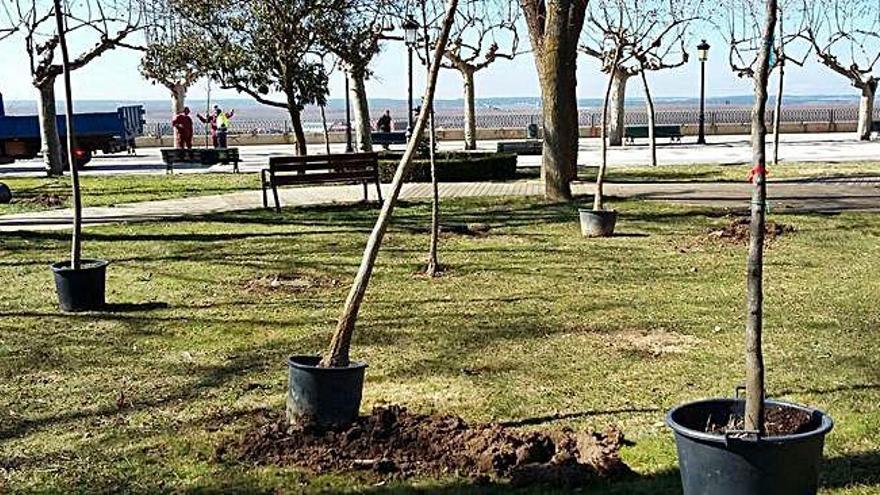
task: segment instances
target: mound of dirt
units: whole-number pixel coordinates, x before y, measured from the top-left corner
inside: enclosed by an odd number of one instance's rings
[[[720,229],[709,229],[706,233],[706,237],[711,240],[717,240],[728,243],[735,244],[748,244],[750,237],[750,217],[736,217],[731,222]],[[795,232],[796,228],[792,225],[767,221],[765,224],[765,244],[774,240],[783,235]]]
[[[261,293],[271,293],[275,292],[288,293],[297,293],[320,289],[336,287],[341,283],[337,280],[327,276],[295,272],[293,273],[281,273],[257,277],[248,280],[243,283],[244,290],[248,292]]]
[[[35,205],[47,208],[58,208],[64,206],[66,202],[66,197],[57,194],[49,193],[42,193],[33,195],[21,198],[20,203]]]
[[[399,406],[375,407],[370,415],[361,417],[352,425],[342,430],[329,430],[310,425],[291,425],[283,418],[270,418],[238,439],[217,448],[219,457],[260,465],[293,465],[319,473],[338,471],[363,471],[381,479],[395,479],[424,476],[460,475],[485,481],[491,478],[506,478],[515,486],[542,484],[570,487],[583,485],[597,479],[628,473],[629,469],[618,454],[624,441],[622,432],[610,427],[603,433],[579,432],[567,429],[556,432],[522,432],[496,424],[467,424],[460,417],[414,414]]]

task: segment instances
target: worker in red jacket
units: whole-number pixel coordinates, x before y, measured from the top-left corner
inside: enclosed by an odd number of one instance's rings
[[[172,125],[176,132],[176,147],[179,149],[192,149],[193,135],[194,134],[192,118],[190,116],[190,111],[189,107],[184,107],[183,111],[177,114],[172,121]]]

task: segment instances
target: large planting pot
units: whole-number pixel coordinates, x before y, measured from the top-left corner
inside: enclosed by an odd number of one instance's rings
[[[743,415],[744,401],[740,399],[710,399],[684,404],[673,409],[667,414],[666,422],[674,430],[684,495],[799,495],[816,494],[818,487],[818,472],[823,450],[825,435],[834,427],[831,418],[820,411],[793,404],[769,400],[765,402],[767,408],[777,407],[794,408],[807,412],[811,418],[808,431],[797,434],[758,438],[752,435],[740,437],[703,432],[708,421],[723,425],[732,413]]]
[[[578,209],[579,213],[582,234],[587,237],[607,237],[613,235],[617,218],[617,212],[613,210]]]
[[[105,307],[105,292],[106,268],[110,262],[103,260],[82,260],[79,269],[72,269],[70,261],[63,261],[50,265],[54,275],[56,291],[61,310],[69,312],[100,310]]]
[[[291,356],[288,361],[289,371],[289,380],[287,402],[287,417],[292,422],[311,422],[328,427],[349,425],[357,418],[361,402],[366,364],[354,362],[344,368],[330,368],[318,367],[320,356]]]

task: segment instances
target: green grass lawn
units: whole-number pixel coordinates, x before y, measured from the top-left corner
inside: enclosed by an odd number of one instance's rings
[[[679,181],[696,182],[744,182],[751,167],[747,164],[724,165],[716,164],[693,164],[691,165],[666,165],[655,167],[646,166],[632,167],[619,167],[609,166],[607,180],[611,182],[675,182]],[[807,178],[830,178],[872,176],[880,176],[880,162],[864,161],[835,163],[827,162],[783,162],[776,166],[768,166],[770,180],[785,180]],[[581,179],[595,180],[596,168],[592,167],[580,172]]]
[[[319,352],[326,346],[377,211],[365,205],[234,213],[176,222],[88,228],[84,254],[111,259],[108,299],[117,311],[82,315],[58,314],[48,264],[67,255],[67,236],[62,233],[6,233],[0,239],[0,420],[0,492],[86,492],[407,493],[423,487],[434,493],[512,492],[504,485],[475,488],[462,479],[415,480],[374,487],[355,474],[314,475],[293,470],[217,462],[214,447],[240,430],[259,409],[283,409],[287,354]],[[675,404],[706,396],[728,396],[742,379],[746,247],[707,240],[706,230],[730,222],[716,211],[643,202],[620,202],[619,236],[591,241],[580,237],[574,208],[515,198],[446,201],[446,221],[480,221],[493,226],[487,238],[452,236],[442,239],[441,256],[453,271],[436,281],[414,275],[426,252],[429,204],[413,202],[399,209],[361,313],[352,357],[369,362],[363,407],[396,402],[420,411],[459,414],[468,420],[529,422],[543,428],[620,426],[635,444],[624,451],[624,458],[639,474],[630,480],[596,486],[587,493],[672,494],[680,492],[672,433],[663,425],[664,413]],[[823,408],[837,421],[827,443],[822,493],[880,494],[880,215],[848,212],[837,216],[773,214],[770,219],[796,225],[797,232],[775,240],[766,255],[766,358],[769,395]],[[252,281],[288,274],[312,282],[274,291]],[[565,419],[541,419],[559,413]]]
[[[136,174],[82,177],[84,206],[107,206],[125,203],[230,193],[245,190],[260,190],[258,174],[204,173],[206,174],[142,175]],[[674,182],[678,181],[701,182],[744,182],[750,166],[744,165],[695,164],[652,167],[609,167],[608,182]],[[0,178],[14,191],[13,203],[6,205],[0,204],[0,215],[37,211],[70,206],[70,189],[69,178]],[[777,167],[771,167],[771,180],[802,178],[815,178],[880,176],[880,162],[806,163],[784,163]],[[520,169],[520,179],[535,179],[539,177],[538,169]],[[595,180],[596,168],[586,168],[579,174],[582,180]]]
[[[202,174],[150,175],[137,174],[94,176],[81,176],[82,193],[84,206],[107,206],[131,202],[146,201],[228,193],[243,190],[260,190],[260,180],[257,174],[206,173]],[[13,202],[6,205],[0,204],[0,215],[44,210],[52,208],[70,207],[70,177],[61,178],[0,178],[0,182],[6,183],[13,190]]]

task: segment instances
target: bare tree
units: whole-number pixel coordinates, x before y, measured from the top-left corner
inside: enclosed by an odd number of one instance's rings
[[[806,43],[802,43],[806,29],[803,3],[799,0],[789,0],[778,4],[777,21],[777,31],[773,37],[773,48],[770,64],[771,73],[778,68],[777,89],[775,103],[773,127],[774,140],[773,163],[777,164],[779,160],[779,145],[784,85],[785,67],[788,62],[802,67],[810,53],[810,46]],[[726,35],[729,46],[729,63],[733,71],[740,77],[753,77],[759,59],[762,40],[765,6],[763,0],[732,0],[725,14],[727,25],[723,31]],[[782,30],[786,20],[795,28],[788,32]]]
[[[15,0],[8,12],[18,26],[23,36],[29,60],[29,69],[33,84],[39,95],[39,118],[43,158],[49,175],[60,175],[63,169],[62,148],[58,133],[56,121],[55,86],[56,80],[63,72],[63,68],[56,58],[60,49],[60,39],[58,31],[54,27],[54,2],[41,0]],[[133,0],[82,0],[70,5],[70,9],[65,12],[63,22],[65,37],[77,39],[74,46],[91,46],[71,56],[68,68],[72,71],[84,67],[108,51],[118,47],[131,47],[124,42],[142,27],[141,10]]]
[[[878,77],[873,74],[880,58],[880,6],[875,0],[815,0],[806,3],[807,9],[805,17],[807,24],[803,37],[810,42],[820,62],[834,72],[846,78],[857,89],[861,92],[857,132],[860,140],[869,140],[872,131],[874,102],[878,84]]]
[[[625,122],[625,97],[627,80],[646,70],[657,71],[683,66],[689,59],[686,47],[691,23],[698,18],[704,0],[597,0],[591,2],[580,51],[602,62],[602,71],[610,75],[612,82],[608,136],[609,146],[619,146],[623,143]],[[618,48],[622,53],[620,60],[615,66],[609,65],[607,54]],[[608,47],[609,43],[620,45]]]
[[[745,429],[757,432],[761,436],[764,432],[764,403],[765,399],[764,366],[762,347],[763,313],[763,253],[767,197],[766,190],[766,105],[768,97],[767,88],[774,48],[774,37],[778,13],[777,0],[767,0],[760,45],[757,60],[751,75],[754,82],[754,102],[751,135],[754,167],[750,174],[753,185],[751,205],[750,242],[748,258],[747,283],[747,315],[745,339],[746,359],[746,384]]]
[[[466,0],[458,9],[449,44],[444,54],[443,67],[458,71],[462,77],[464,93],[464,136],[466,150],[473,150],[477,149],[475,94],[475,74],[499,60],[511,60],[519,54],[519,38],[517,28],[520,16],[518,8],[507,0]]]
[[[593,208],[594,211],[600,211],[604,210],[604,180],[607,168],[608,134],[608,124],[609,104],[615,79],[613,74],[609,74],[603,101],[601,127],[600,133],[601,141],[601,162],[597,173],[596,186]],[[625,33],[625,28],[619,23],[619,30],[611,35],[612,42],[606,45],[608,49],[605,54],[608,60],[606,65],[614,67],[619,65],[623,57],[625,46],[621,41]],[[618,13],[621,19],[623,15],[622,8]]]
[[[405,178],[411,166],[419,141],[424,133],[433,103],[440,63],[447,43],[458,0],[448,0],[443,22],[435,44],[433,59],[421,111],[403,157],[395,173],[389,196],[383,204],[382,210],[370,235],[360,266],[345,303],[328,351],[319,365],[326,367],[347,367],[350,363],[350,348],[360,307],[363,301],[381,245],[389,224]]]
[[[552,200],[568,200],[572,199],[570,183],[577,175],[577,156],[579,135],[577,97],[577,66],[578,44],[583,26],[589,0],[520,0],[530,38],[541,89],[543,109],[543,142],[542,175],[545,185],[545,196]]]

